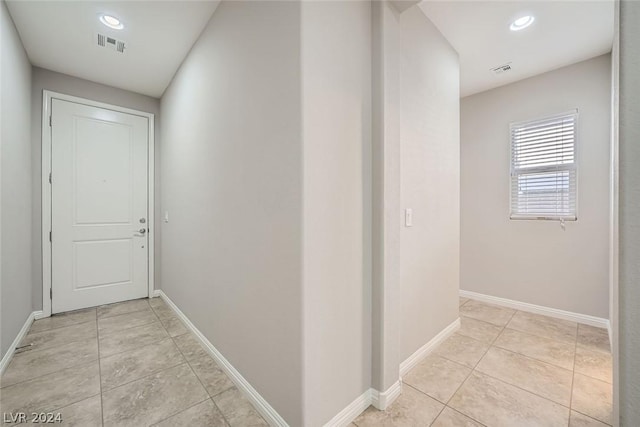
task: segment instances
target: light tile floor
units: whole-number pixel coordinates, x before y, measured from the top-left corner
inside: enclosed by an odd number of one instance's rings
[[[608,335],[606,330],[460,298],[461,328],[404,377],[402,395],[384,412],[371,407],[355,420],[352,426],[365,427],[373,426],[496,427],[600,427],[612,424],[612,369]]]
[[[46,412],[61,413],[63,422],[56,425],[85,427],[102,426],[244,426],[267,426],[265,422],[168,306],[160,298],[136,300],[52,316],[35,322],[0,380],[0,413],[11,412]]]

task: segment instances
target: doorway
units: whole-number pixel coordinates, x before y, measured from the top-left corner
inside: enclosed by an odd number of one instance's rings
[[[43,99],[42,165],[43,187],[43,316],[57,313],[150,296],[153,291],[153,185],[153,114],[128,109],[52,92],[45,91]]]

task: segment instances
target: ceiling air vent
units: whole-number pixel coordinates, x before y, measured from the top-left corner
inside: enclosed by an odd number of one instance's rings
[[[99,47],[103,47],[120,53],[124,53],[125,48],[127,44],[125,42],[103,34],[97,33],[96,36],[97,44]]]
[[[495,74],[501,74],[512,70],[511,66],[511,62],[510,62],[494,68],[491,69],[491,71]]]

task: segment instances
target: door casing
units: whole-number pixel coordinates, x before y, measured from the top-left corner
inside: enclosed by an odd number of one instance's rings
[[[41,238],[42,244],[42,312],[37,318],[51,317],[52,307],[51,301],[52,277],[52,245],[49,239],[52,228],[51,218],[52,214],[52,203],[51,184],[49,178],[51,171],[51,130],[50,123],[52,99],[58,99],[79,104],[140,116],[147,118],[149,127],[148,132],[148,186],[147,190],[148,210],[148,297],[154,296],[155,211],[154,200],[154,148],[155,144],[154,129],[154,114],[95,101],[51,91],[43,90],[42,125],[42,151],[41,178],[42,198],[41,202],[42,232]]]

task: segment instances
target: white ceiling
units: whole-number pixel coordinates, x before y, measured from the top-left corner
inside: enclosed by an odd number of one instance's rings
[[[212,15],[219,2],[214,1],[31,1],[7,0],[7,6],[17,28],[32,65],[155,97],[161,96],[178,68]],[[95,36],[97,32],[126,42],[126,48],[123,54],[97,46]],[[100,23],[98,18],[103,12],[117,17],[126,25],[123,30],[112,30]]]
[[[488,1],[484,0],[466,1],[442,1],[426,0],[419,4],[424,13],[438,28],[459,54],[461,71],[461,96],[466,96],[588,59],[611,51],[614,31],[614,0],[602,1],[556,1]],[[536,21],[529,27],[517,32],[510,31],[509,26],[513,20],[524,15],[533,15]],[[512,70],[498,75],[494,74],[491,69],[511,61]]]

